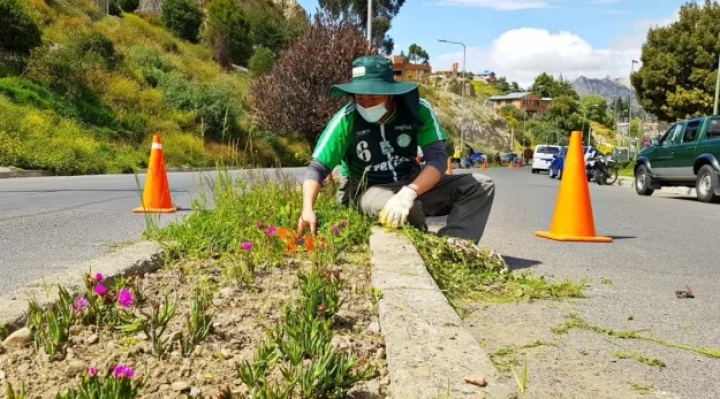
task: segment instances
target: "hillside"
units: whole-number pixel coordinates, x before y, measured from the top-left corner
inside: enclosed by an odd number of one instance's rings
[[[488,153],[497,151],[506,152],[510,144],[510,134],[507,128],[507,121],[491,109],[486,107],[474,97],[467,97],[466,102],[467,108],[465,138],[476,150]],[[459,143],[462,108],[461,96],[439,87],[422,85],[420,94],[432,104],[442,125],[455,142]]]
[[[33,48],[19,69],[17,58],[0,50],[0,166],[12,166],[27,169],[43,169],[59,175],[99,173],[127,173],[147,166],[151,136],[158,134],[163,137],[165,157],[169,166],[214,166],[219,162],[236,165],[291,165],[307,162],[309,146],[256,130],[249,112],[248,90],[252,77],[220,66],[214,59],[214,48],[201,40],[196,43],[179,38],[164,28],[159,16],[144,12],[106,16],[86,0],[18,0],[28,9],[42,31],[42,44]],[[267,19],[283,18],[284,11],[266,0],[243,0],[244,8],[256,10]]]
[[[634,90],[622,79],[613,79],[609,77],[601,79],[596,79],[580,76],[571,83],[575,90],[581,97],[590,94],[598,95],[611,101],[619,98],[623,100],[632,99],[634,106],[638,106],[635,96]]]

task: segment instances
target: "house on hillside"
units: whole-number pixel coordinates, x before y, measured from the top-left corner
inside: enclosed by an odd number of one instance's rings
[[[484,71],[474,76],[474,80],[484,81],[486,83],[493,84],[497,81],[495,73],[491,71],[487,70]]]
[[[542,115],[546,114],[548,111],[548,106],[552,99],[550,98],[541,98],[533,93],[529,92],[520,92],[503,95],[498,95],[490,97],[488,100],[492,104],[492,108],[496,111],[506,106],[511,105],[531,115],[536,113]]]
[[[407,58],[403,56],[387,56],[392,61],[393,67],[393,72],[396,80],[402,81],[423,82],[431,76],[432,72],[432,67],[426,62],[419,64],[415,64],[408,62]]]

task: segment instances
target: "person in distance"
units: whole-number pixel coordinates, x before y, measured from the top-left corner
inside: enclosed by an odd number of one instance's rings
[[[425,217],[447,215],[447,225],[438,231],[438,235],[477,243],[483,234],[494,200],[494,183],[489,177],[479,174],[446,175],[448,155],[445,146],[447,137],[430,104],[419,96],[419,87],[416,83],[394,81],[392,62],[387,57],[372,55],[358,58],[352,62],[352,79],[349,83],[333,85],[330,95],[334,97],[349,96],[349,102],[332,117],[319,139],[303,184],[303,198],[302,213],[297,228],[301,234],[309,229],[314,236],[318,227],[315,205],[323,181],[337,165],[341,165],[341,177],[337,195],[340,202],[371,216],[378,216],[383,227],[398,228],[406,222],[420,229],[427,230]],[[426,166],[421,168],[416,159],[420,146]]]

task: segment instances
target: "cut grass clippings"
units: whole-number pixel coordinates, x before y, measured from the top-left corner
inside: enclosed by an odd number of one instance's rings
[[[190,214],[165,229],[150,228],[147,235],[163,241],[177,257],[158,272],[140,277],[109,280],[100,275],[86,274],[84,291],[75,296],[61,289],[59,302],[45,309],[32,302],[26,329],[31,335],[23,347],[13,347],[0,355],[0,369],[4,374],[5,394],[11,398],[88,399],[102,397],[120,397],[124,399],[172,397],[266,399],[342,399],[353,393],[383,398],[388,382],[383,340],[377,329],[376,293],[370,287],[368,242],[370,230],[369,220],[335,203],[333,186],[325,186],[317,204],[321,224],[315,251],[307,252],[299,245],[291,255],[281,229],[294,226],[301,203],[298,182],[288,179],[273,180],[254,177],[238,181],[223,171],[211,186],[213,201],[196,201]]]
[[[526,272],[522,273],[507,270],[507,266],[503,260],[488,249],[477,251],[462,251],[449,245],[446,238],[414,229],[403,230],[417,248],[432,276],[458,313],[462,315],[466,307],[475,301],[495,303],[505,303],[525,300],[546,299],[583,298],[584,282],[549,282],[543,276],[535,277]]]

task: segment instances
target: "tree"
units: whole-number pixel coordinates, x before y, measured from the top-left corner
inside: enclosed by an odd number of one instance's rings
[[[41,38],[42,34],[40,27],[27,8],[17,0],[0,0],[0,25],[2,28],[0,31],[0,50],[13,54],[24,56],[28,55],[32,49],[42,44]]]
[[[366,40],[356,26],[345,20],[336,19],[328,12],[320,12],[315,15],[311,28],[290,46],[280,52],[278,59],[270,73],[256,80],[251,89],[253,108],[260,126],[267,130],[287,135],[300,134],[314,149],[317,139],[331,117],[346,103],[347,99],[329,97],[329,92],[332,85],[349,81],[351,77],[351,64],[354,59],[369,53]]]
[[[385,54],[392,54],[394,47],[394,40],[386,34],[390,30],[392,20],[399,12],[406,0],[373,0],[372,39],[373,46]],[[363,32],[367,33],[367,0],[318,0],[320,7],[332,16],[336,18],[341,18],[355,25]]]
[[[288,22],[282,15],[268,15],[264,8],[256,5],[248,11],[247,17],[250,23],[250,28],[251,38],[253,46],[266,48],[276,52],[286,45],[289,39]]]
[[[240,65],[246,65],[253,52],[252,32],[250,23],[246,15],[239,6],[236,0],[215,0],[207,7],[208,19],[206,37],[215,50],[215,60],[221,65],[227,68],[232,63]]]
[[[531,86],[529,90],[541,97],[548,97],[553,98],[563,96],[569,96],[578,99],[579,97],[577,93],[569,82],[561,78],[557,81],[553,76],[543,72],[535,78],[535,82]]]
[[[425,63],[429,61],[429,56],[427,52],[420,46],[416,44],[410,44],[407,57],[409,62],[414,63]]]
[[[275,59],[275,53],[271,50],[267,48],[263,47],[258,47],[249,61],[248,66],[249,71],[255,76],[262,76],[270,71],[274,63]]]
[[[194,43],[198,41],[199,32],[202,23],[203,15],[202,11],[194,0],[167,0],[163,3],[161,21],[166,28],[177,36]]]
[[[667,26],[651,28],[648,32],[646,42],[643,46],[641,58],[642,66],[631,77],[631,82],[644,109],[657,116],[659,120],[670,122],[695,116],[712,114],[713,109],[714,91],[717,69],[717,58],[720,51],[720,26],[717,22],[720,18],[720,5],[717,1],[706,0],[700,4],[689,2],[681,6],[678,21]]]
[[[614,118],[612,115],[608,115],[608,107],[607,100],[600,96],[591,94],[580,99],[580,110],[586,116],[587,120],[598,122],[609,127],[614,125]],[[588,112],[585,114],[585,109]]]

